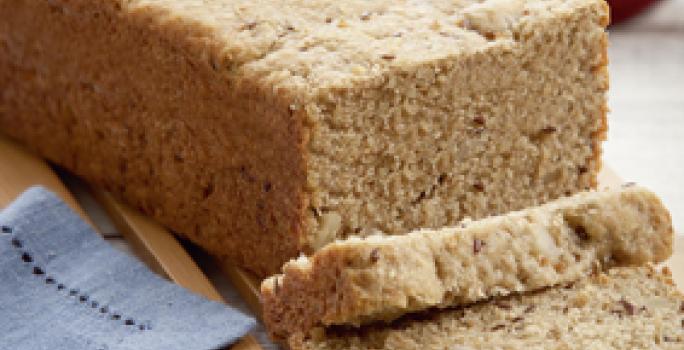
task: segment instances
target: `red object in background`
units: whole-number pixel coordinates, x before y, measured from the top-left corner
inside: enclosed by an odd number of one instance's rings
[[[656,0],[607,0],[611,7],[611,11],[612,25],[623,21],[637,14],[645,9],[650,5],[658,1]]]

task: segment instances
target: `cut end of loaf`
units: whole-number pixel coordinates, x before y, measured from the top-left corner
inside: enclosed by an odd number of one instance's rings
[[[461,50],[432,61],[408,63],[397,62],[381,76],[354,89],[324,90],[306,109],[312,125],[309,143],[307,187],[310,198],[304,251],[310,253],[336,239],[355,235],[366,236],[377,233],[400,234],[419,228],[434,228],[455,225],[465,217],[481,218],[531,206],[594,187],[600,166],[601,142],[606,135],[607,40],[604,28],[605,4],[601,1],[564,1],[562,5],[545,7],[538,1],[487,1],[459,10],[474,33],[506,33],[471,50],[465,43]]]

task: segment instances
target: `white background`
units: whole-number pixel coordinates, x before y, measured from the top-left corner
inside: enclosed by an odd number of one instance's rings
[[[675,230],[684,235],[684,0],[668,0],[658,5],[645,15],[625,24],[611,29],[610,65],[611,85],[609,104],[612,110],[609,116],[609,137],[605,146],[604,161],[627,181],[634,181],[655,191],[670,209],[673,216]]]

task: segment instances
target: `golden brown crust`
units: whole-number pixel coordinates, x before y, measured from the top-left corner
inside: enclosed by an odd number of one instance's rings
[[[30,1],[1,1],[0,10],[4,18],[0,33],[0,79],[2,86],[0,124],[4,132],[25,142],[42,155],[115,194],[216,255],[223,255],[261,275],[278,270],[282,262],[297,254],[303,228],[305,166],[303,156],[304,133],[301,118],[290,109],[291,97],[282,91],[272,94],[269,88],[219,70],[203,57],[206,48],[191,39],[208,35],[201,26],[181,27],[193,35],[177,35],[182,24],[167,22],[155,27],[149,24],[160,15],[143,11],[124,16],[107,1],[34,2]]]

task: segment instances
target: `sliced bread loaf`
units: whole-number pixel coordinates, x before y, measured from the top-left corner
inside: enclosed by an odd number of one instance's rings
[[[289,343],[292,350],[377,350],[442,349],[457,350],[569,350],[684,349],[684,296],[675,287],[668,272],[659,273],[648,267],[635,268],[617,268],[567,286],[559,286],[542,291],[485,302],[466,308],[430,312],[399,320],[389,325],[374,325],[359,329],[341,328],[317,329],[307,334],[299,333],[292,336]]]
[[[426,0],[422,1],[314,0],[0,0],[0,129],[51,160],[111,192],[208,250],[264,276],[279,272],[283,262],[350,234],[369,235],[377,231],[393,234],[457,224],[464,216],[478,218],[531,206],[594,186],[600,165],[601,142],[606,133],[607,39],[608,7],[604,0]]]
[[[350,239],[329,244],[310,258],[302,257],[284,265],[284,274],[268,278],[261,286],[264,320],[274,338],[281,339],[294,332],[305,331],[316,325],[362,324],[379,320],[389,321],[403,314],[435,307],[440,308],[471,303],[492,297],[533,290],[574,281],[596,270],[618,265],[641,265],[648,262],[660,262],[671,255],[673,235],[670,214],[654,193],[640,187],[631,186],[614,190],[585,192],[537,207],[434,231],[424,230],[401,236],[377,236]]]

